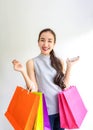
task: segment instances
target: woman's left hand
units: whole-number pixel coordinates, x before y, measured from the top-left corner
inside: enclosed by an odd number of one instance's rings
[[[76,57],[68,59],[70,58],[67,58],[66,64],[67,62],[67,66],[71,67],[69,66],[71,66],[78,61],[80,57],[78,56]]]

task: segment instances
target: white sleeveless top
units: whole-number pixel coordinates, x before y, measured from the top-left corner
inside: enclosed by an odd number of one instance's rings
[[[48,112],[49,116],[50,115],[58,113],[58,93],[63,90],[58,86],[59,85],[54,84],[53,80],[56,74],[56,71],[51,65],[50,55],[46,55],[48,56],[41,54],[40,55],[34,58],[33,57],[35,72],[36,78],[39,89],[40,92],[44,93],[47,106]]]

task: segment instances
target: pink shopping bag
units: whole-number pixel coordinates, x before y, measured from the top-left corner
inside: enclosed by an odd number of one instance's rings
[[[60,122],[61,128],[65,128],[70,129],[79,128],[81,125],[84,119],[87,112],[87,110],[77,89],[75,86],[70,86],[69,88],[63,91],[58,94],[59,108]]]

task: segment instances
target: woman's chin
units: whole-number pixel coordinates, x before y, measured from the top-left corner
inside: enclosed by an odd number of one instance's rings
[[[44,55],[49,55],[50,52],[44,51],[41,53]]]

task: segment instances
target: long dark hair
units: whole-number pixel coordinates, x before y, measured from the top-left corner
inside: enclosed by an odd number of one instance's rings
[[[63,67],[61,62],[59,58],[57,58],[54,52],[54,51],[53,49],[50,53],[51,64],[53,68],[54,67],[57,72],[56,76],[54,78],[54,83],[60,87],[62,89],[66,88],[65,87],[63,80],[64,78]],[[39,42],[40,37],[43,32],[50,32],[54,37],[54,43],[56,43],[56,36],[55,32],[51,29],[49,28],[45,28],[47,29],[43,29],[39,34],[38,40]]]

